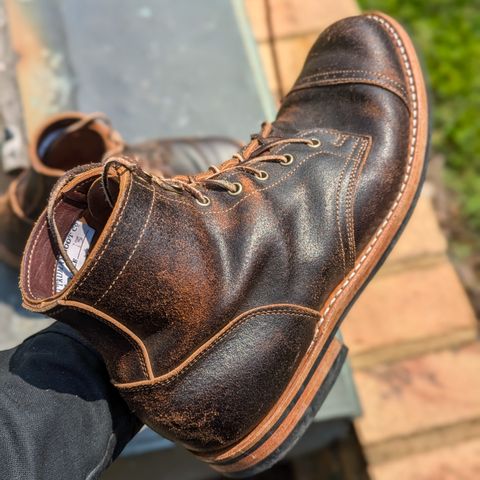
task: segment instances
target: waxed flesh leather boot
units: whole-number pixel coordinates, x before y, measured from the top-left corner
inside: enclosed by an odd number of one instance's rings
[[[32,311],[43,312],[78,329],[102,353],[113,381],[137,416],[157,432],[181,444],[224,475],[247,476],[268,468],[287,452],[311,422],[339,372],[347,350],[334,335],[349,308],[389,252],[414,207],[424,173],[428,139],[428,107],[422,72],[411,41],[401,26],[385,15],[374,13],[343,19],[324,31],[313,46],[297,82],[283,102],[274,124],[265,124],[251,142],[226,162],[194,177],[166,178],[149,174],[124,157],[111,158],[105,164],[70,172],[57,183],[48,207],[31,234],[22,263],[21,283],[24,305]],[[91,232],[89,251],[81,266],[72,261],[67,250],[69,233],[77,221]],[[54,281],[60,264],[70,273],[67,281]]]

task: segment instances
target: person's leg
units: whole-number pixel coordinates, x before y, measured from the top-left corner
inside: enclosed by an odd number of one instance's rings
[[[28,339],[17,348],[0,353],[0,478],[7,480],[68,479],[96,479],[122,450],[126,444],[138,431],[140,423],[130,412],[110,381],[106,370],[100,357],[80,336],[67,326],[56,324]]]

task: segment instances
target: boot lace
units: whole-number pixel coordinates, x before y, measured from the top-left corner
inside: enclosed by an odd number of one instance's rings
[[[233,182],[219,177],[223,174],[232,171],[242,171],[253,176],[262,181],[268,179],[268,173],[260,169],[257,164],[261,162],[273,162],[286,166],[291,164],[295,158],[290,154],[268,154],[271,148],[286,144],[305,144],[316,149],[321,143],[317,138],[287,138],[275,139],[269,138],[272,128],[271,123],[263,123],[260,133],[251,135],[251,141],[230,159],[217,166],[210,166],[206,172],[193,176],[179,176],[172,178],[165,178],[159,171],[154,175],[147,171],[143,171],[150,179],[165,190],[177,193],[187,193],[194,197],[198,204],[205,206],[211,205],[209,197],[202,192],[199,188],[222,190],[232,195],[239,195],[243,189],[241,182]],[[130,170],[137,167],[124,157],[116,157],[105,160],[102,181],[108,202],[113,209],[113,201],[108,188],[108,179],[109,171],[112,166],[122,166]]]

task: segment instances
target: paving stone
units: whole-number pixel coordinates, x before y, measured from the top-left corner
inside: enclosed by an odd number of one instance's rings
[[[359,8],[357,4],[354,0],[328,0],[316,1],[294,0],[271,0],[270,3],[272,8],[273,14],[274,33],[276,37],[282,37],[320,31],[339,19],[359,13]],[[266,26],[265,2],[258,0],[246,0],[245,2],[248,14],[250,18],[253,30],[257,40],[264,40],[268,38],[268,34]]]
[[[368,449],[377,445],[382,446],[395,439],[405,439],[412,435],[418,435],[423,432],[429,432],[457,424],[476,422],[480,419],[480,382],[478,381],[480,368],[480,342],[454,350],[446,350],[388,365],[381,365],[368,370],[356,370],[354,375],[364,414],[357,422],[358,431],[363,445]]]
[[[412,455],[393,461],[373,466],[370,471],[373,480],[406,480],[410,479],[421,480],[472,480],[480,478],[480,439],[475,439],[458,444],[433,450],[433,451]]]
[[[413,259],[423,261],[427,258],[444,254],[447,249],[447,242],[443,233],[440,228],[432,203],[433,187],[429,184],[425,184],[421,195],[412,216],[399,240],[393,250],[386,263],[387,266],[397,262],[410,261]]]
[[[452,265],[445,255],[442,260],[430,266],[412,268],[393,273],[379,273],[367,287],[352,309],[342,327],[345,343],[349,346],[354,366],[363,366],[398,356],[395,350],[403,350],[403,354],[421,353],[426,350],[474,340],[477,334],[476,318],[462,285]]]
[[[314,33],[283,39],[278,39],[276,43],[277,53],[282,81],[282,85],[286,93],[296,80],[303,66],[306,57],[311,47],[317,38],[319,33]],[[266,42],[259,42],[259,50],[261,59],[269,86],[277,99],[277,95],[278,87],[274,70],[270,45]]]

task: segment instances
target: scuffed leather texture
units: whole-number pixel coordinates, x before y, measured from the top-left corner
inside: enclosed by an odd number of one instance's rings
[[[111,342],[106,349],[101,335],[91,340],[107,360],[112,378],[121,383],[148,382],[155,386],[123,392],[131,408],[146,422],[165,435],[196,449],[207,450],[236,443],[266,415],[288,381],[312,336],[310,322],[301,321],[293,329],[292,316],[263,318],[259,332],[255,322],[245,324],[194,365],[185,374],[169,384],[156,384],[209,342],[234,319],[254,309],[275,304],[288,304],[318,312],[337,285],[350,273],[361,252],[387,214],[399,192],[407,165],[410,128],[410,112],[406,74],[392,36],[377,21],[362,15],[340,21],[325,31],[314,45],[296,85],[284,101],[270,132],[257,140],[257,150],[249,153],[248,164],[269,174],[264,180],[241,168],[228,168],[218,177],[243,185],[240,195],[231,195],[221,188],[203,187],[201,181],[208,174],[197,176],[195,185],[211,202],[201,207],[192,193],[167,188],[137,167],[111,166],[111,177],[118,181],[119,194],[108,223],[84,268],[60,297],[63,302],[75,302],[117,321],[145,347],[145,354],[127,344],[118,344],[119,353],[111,353]],[[42,289],[38,268],[22,276],[26,304],[48,312],[58,300],[51,297],[49,307],[34,298]],[[46,255],[51,247],[45,234],[35,248],[33,241],[24,260],[24,266],[40,255]],[[291,164],[283,165],[277,161],[255,161],[256,155],[293,155]],[[304,140],[303,143],[268,144],[284,139]],[[91,184],[101,175],[100,168],[91,171]],[[57,217],[61,219],[65,208],[59,200]],[[151,366],[151,373],[139,367],[143,361]],[[65,321],[67,313],[59,311],[55,317]],[[118,367],[117,358],[130,360]],[[87,329],[78,321],[75,328]],[[85,325],[93,320],[85,316]]]
[[[303,145],[283,147],[299,159],[290,166],[270,164],[261,167],[271,175],[265,184],[241,172],[227,174],[231,179],[242,181],[244,194],[234,197],[220,191],[210,191],[211,207],[199,207],[193,198],[171,193],[157,187],[141,172],[122,175],[126,188],[120,216],[112,226],[111,234],[103,243],[109,247],[102,249],[77,285],[71,288],[67,298],[90,305],[117,319],[143,339],[151,357],[154,375],[161,375],[172,369],[237,315],[256,307],[279,303],[290,303],[317,309],[332,289],[346,275],[347,267],[342,263],[352,256],[353,243],[348,244],[347,195],[365,158],[371,139],[332,131],[316,129],[301,133],[307,138],[316,137],[323,143],[316,149]],[[292,250],[291,245],[303,245]],[[306,285],[301,279],[309,279]]]
[[[355,216],[355,239],[357,252],[362,249],[388,211],[399,188],[401,178],[404,173],[408,147],[410,111],[406,98],[408,83],[400,54],[391,36],[380,23],[366,16],[351,17],[336,23],[323,32],[313,46],[301,73],[292,90],[281,106],[276,123],[278,129],[288,131],[293,127],[300,130],[316,125],[369,136],[373,139],[368,160],[365,164],[356,189]],[[361,79],[367,81],[373,83],[361,83]]]
[[[86,313],[80,309],[71,306],[69,309],[58,308],[49,313],[51,317],[62,321],[78,331],[81,331],[84,338],[90,342],[97,346],[97,351],[101,353],[110,372],[116,372],[117,378],[121,379],[134,377],[137,378],[148,378],[145,364],[142,359],[140,350],[136,344],[120,329],[114,327],[103,320],[102,318],[91,313]],[[101,348],[98,347],[99,339],[101,339]]]
[[[148,420],[149,425],[164,436],[180,442],[192,450],[210,450],[228,446],[244,436],[262,420],[265,410],[270,409],[284,390],[313,338],[319,316],[299,308],[285,306],[270,308],[245,315],[203,351],[195,356],[177,373],[152,385],[121,389],[121,393],[134,408],[137,415]]]

